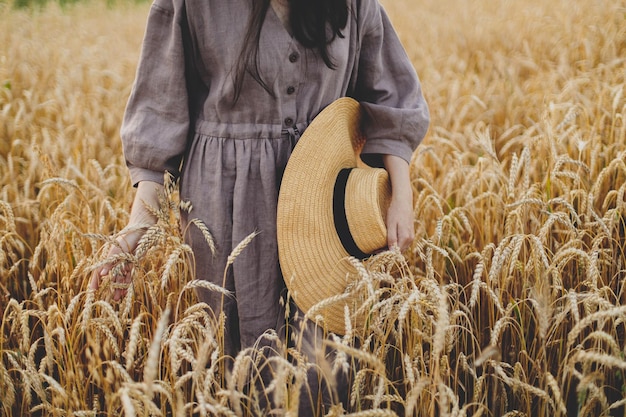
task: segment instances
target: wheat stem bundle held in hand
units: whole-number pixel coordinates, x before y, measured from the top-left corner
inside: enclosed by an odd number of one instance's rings
[[[106,256],[107,259],[114,258],[125,253],[130,253],[134,252],[141,238],[149,226],[156,224],[156,217],[150,208],[154,208],[159,207],[159,193],[163,193],[163,185],[149,181],[143,181],[138,185],[128,224],[123,232],[121,232],[108,252]],[[114,261],[110,261],[94,271],[91,279],[89,288],[97,291],[103,279],[109,275],[112,286],[113,294],[113,300],[118,301],[125,295],[126,291],[124,287],[118,288],[114,288],[116,284],[129,285],[131,280],[132,266],[128,263],[117,269]]]

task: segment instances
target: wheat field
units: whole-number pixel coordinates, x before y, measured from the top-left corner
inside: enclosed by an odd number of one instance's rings
[[[330,416],[623,416],[626,410],[626,3],[613,0],[483,0],[387,0],[383,1],[420,76],[432,116],[431,129],[412,160],[417,240],[407,253],[384,252],[364,263],[354,260],[356,283],[349,291],[359,291],[369,318],[364,328],[355,328],[346,317],[346,335],[326,335],[335,355],[327,361],[327,376],[347,372],[350,397],[323,412]],[[262,414],[263,395],[271,393],[275,404],[272,414],[295,416],[306,371],[313,366],[296,346],[279,346],[279,354],[267,357],[253,350],[242,351],[230,368],[220,352],[220,326],[195,299],[194,288],[200,285],[187,265],[191,255],[179,232],[177,221],[186,204],[177,200],[176,184],[170,184],[157,209],[159,223],[149,231],[134,258],[134,281],[120,304],[86,290],[89,273],[100,264],[113,236],[125,226],[133,193],[121,153],[118,130],[135,69],[149,3],[90,1],[60,7],[55,3],[18,8],[0,1],[0,405],[0,416],[185,416],[245,416]],[[254,383],[265,363],[271,363],[275,377],[263,388]]]

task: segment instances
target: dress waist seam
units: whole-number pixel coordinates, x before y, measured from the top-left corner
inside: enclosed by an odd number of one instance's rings
[[[301,132],[306,128],[307,123],[296,123],[292,128],[287,128],[280,124],[230,123],[220,123],[199,119],[195,123],[194,135],[199,135],[223,139],[246,140],[281,139],[293,139],[294,127],[296,131]]]

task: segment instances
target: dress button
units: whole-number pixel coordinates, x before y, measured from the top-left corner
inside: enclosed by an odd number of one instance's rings
[[[287,89],[287,94],[290,95],[294,93],[295,91],[295,87],[291,86],[290,85]]]
[[[288,117],[284,119],[284,122],[285,126],[290,127],[293,125],[293,121],[294,122],[292,118]]]
[[[289,55],[289,60],[291,63],[295,63],[299,58],[299,54],[296,52],[294,52]]]

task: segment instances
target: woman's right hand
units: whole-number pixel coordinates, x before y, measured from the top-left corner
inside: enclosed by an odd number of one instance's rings
[[[149,226],[155,224],[157,220],[152,211],[146,207],[159,207],[159,195],[163,190],[163,185],[149,181],[142,181],[138,184],[131,211],[128,225],[120,235],[116,238],[115,242],[109,250],[105,259],[112,260],[97,268],[92,274],[89,285],[90,290],[99,290],[105,276],[112,274],[111,279],[113,300],[117,302],[123,298],[131,281],[132,264],[122,258],[131,258],[123,255],[133,253],[137,247],[140,240]]]
[[[110,278],[113,300],[118,303],[126,294],[127,289],[131,282],[132,264],[122,259],[108,262],[93,271],[88,289],[95,291],[99,289],[104,279],[107,275],[111,274]],[[117,238],[109,250],[105,259],[125,258],[124,254],[132,254],[136,248],[141,238],[145,232],[145,229],[137,228],[130,226],[126,228],[131,231],[123,234]]]

